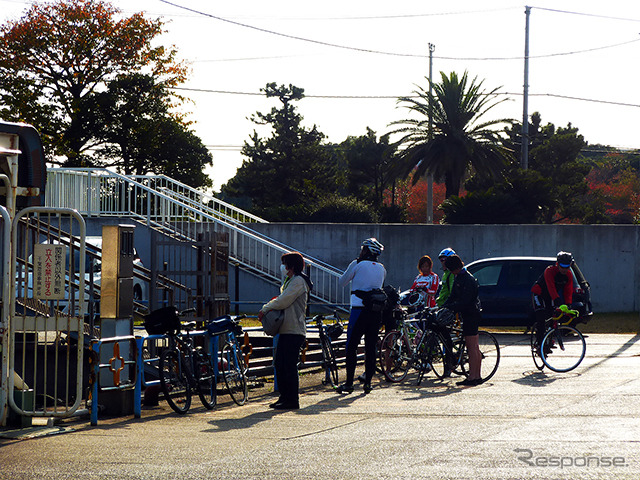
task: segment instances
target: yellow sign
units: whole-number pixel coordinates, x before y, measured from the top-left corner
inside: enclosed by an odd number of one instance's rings
[[[60,300],[65,298],[65,263],[67,251],[67,247],[63,245],[41,244],[36,244],[34,247],[34,272],[33,276],[34,282],[34,298],[44,300]]]

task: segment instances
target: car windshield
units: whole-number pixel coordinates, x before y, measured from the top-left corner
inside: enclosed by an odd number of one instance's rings
[[[468,269],[471,274],[475,277],[479,284],[483,286],[492,285],[497,285],[501,271],[502,267],[502,263],[493,263],[489,265],[470,266]]]

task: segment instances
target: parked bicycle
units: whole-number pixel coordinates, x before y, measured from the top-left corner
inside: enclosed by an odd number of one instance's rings
[[[233,317],[227,315],[212,321],[207,327],[210,334],[219,336],[222,340],[220,348],[220,355],[219,370],[222,371],[222,375],[229,393],[233,401],[238,405],[244,405],[248,398],[248,382],[247,375],[248,365],[241,345],[238,339],[243,336],[243,330],[240,324],[240,320],[246,316],[242,315]]]
[[[580,314],[578,309],[570,309],[565,305],[561,305],[545,323],[545,333],[540,345],[537,340],[537,329],[534,325],[531,331],[530,343],[534,363],[540,371],[546,366],[553,371],[563,373],[575,369],[584,359],[586,352],[586,342],[582,333],[574,327],[569,326]]]
[[[167,402],[174,411],[180,414],[187,413],[191,405],[193,391],[197,392],[204,407],[208,409],[213,409],[217,400],[217,391],[216,378],[211,357],[205,348],[195,345],[191,332],[196,328],[196,322],[182,322],[180,318],[196,309],[188,309],[180,312],[174,307],[164,307],[150,313],[145,319],[145,326],[148,332],[152,334],[166,333],[169,340],[169,346],[161,354],[159,360],[159,373],[161,389]]]
[[[418,372],[418,386],[426,373],[432,370],[436,377],[442,379],[448,374],[447,357],[447,342],[438,328],[434,330],[433,326],[436,313],[435,308],[424,312],[423,321],[424,333],[414,321],[404,321],[398,332],[391,332],[383,341],[383,357],[382,362],[386,378],[393,382],[398,382],[404,379],[409,369],[413,366]],[[499,345],[495,337],[488,332],[479,330],[479,345],[482,357],[481,372],[481,378],[483,382],[492,378],[498,368],[500,357]],[[452,349],[449,353],[453,364],[451,366],[453,372],[459,375],[468,376],[469,370],[469,358],[464,338],[458,319],[449,328]]]
[[[336,357],[336,351],[333,344],[344,332],[344,327],[336,310],[333,315],[334,322],[328,325],[325,322],[326,316],[320,314],[315,316],[311,321],[317,326],[319,334],[319,338],[322,354],[322,367],[325,371],[325,377],[323,384],[330,384],[332,388],[337,388],[339,381],[339,369]]]
[[[420,385],[425,374],[432,370],[438,378],[443,378],[445,374],[446,345],[444,339],[439,332],[434,331],[430,326],[429,320],[414,317],[405,317],[400,321],[399,329],[388,333],[382,340],[380,361],[384,375],[391,382],[400,382],[405,379],[410,369],[414,368],[418,373],[417,385]]]

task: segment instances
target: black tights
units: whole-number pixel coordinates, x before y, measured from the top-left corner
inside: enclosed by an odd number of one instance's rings
[[[361,339],[364,335],[365,341],[365,382],[370,383],[375,372],[376,354],[376,347],[381,316],[379,312],[370,312],[362,308],[356,307],[351,309],[347,333],[346,356],[346,385],[352,385],[353,383],[357,359],[357,350]]]

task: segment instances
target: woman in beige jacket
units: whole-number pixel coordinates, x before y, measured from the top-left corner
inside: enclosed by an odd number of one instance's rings
[[[284,310],[284,319],[279,329],[276,350],[274,356],[274,364],[276,379],[280,395],[279,400],[269,406],[278,409],[299,409],[299,392],[298,365],[301,349],[304,344],[306,336],[306,310],[308,299],[312,284],[307,275],[303,273],[304,265],[304,260],[301,254],[297,252],[283,254],[281,258],[284,272],[286,270],[286,276],[282,286],[280,295],[263,306],[260,311],[259,318],[270,310]]]

